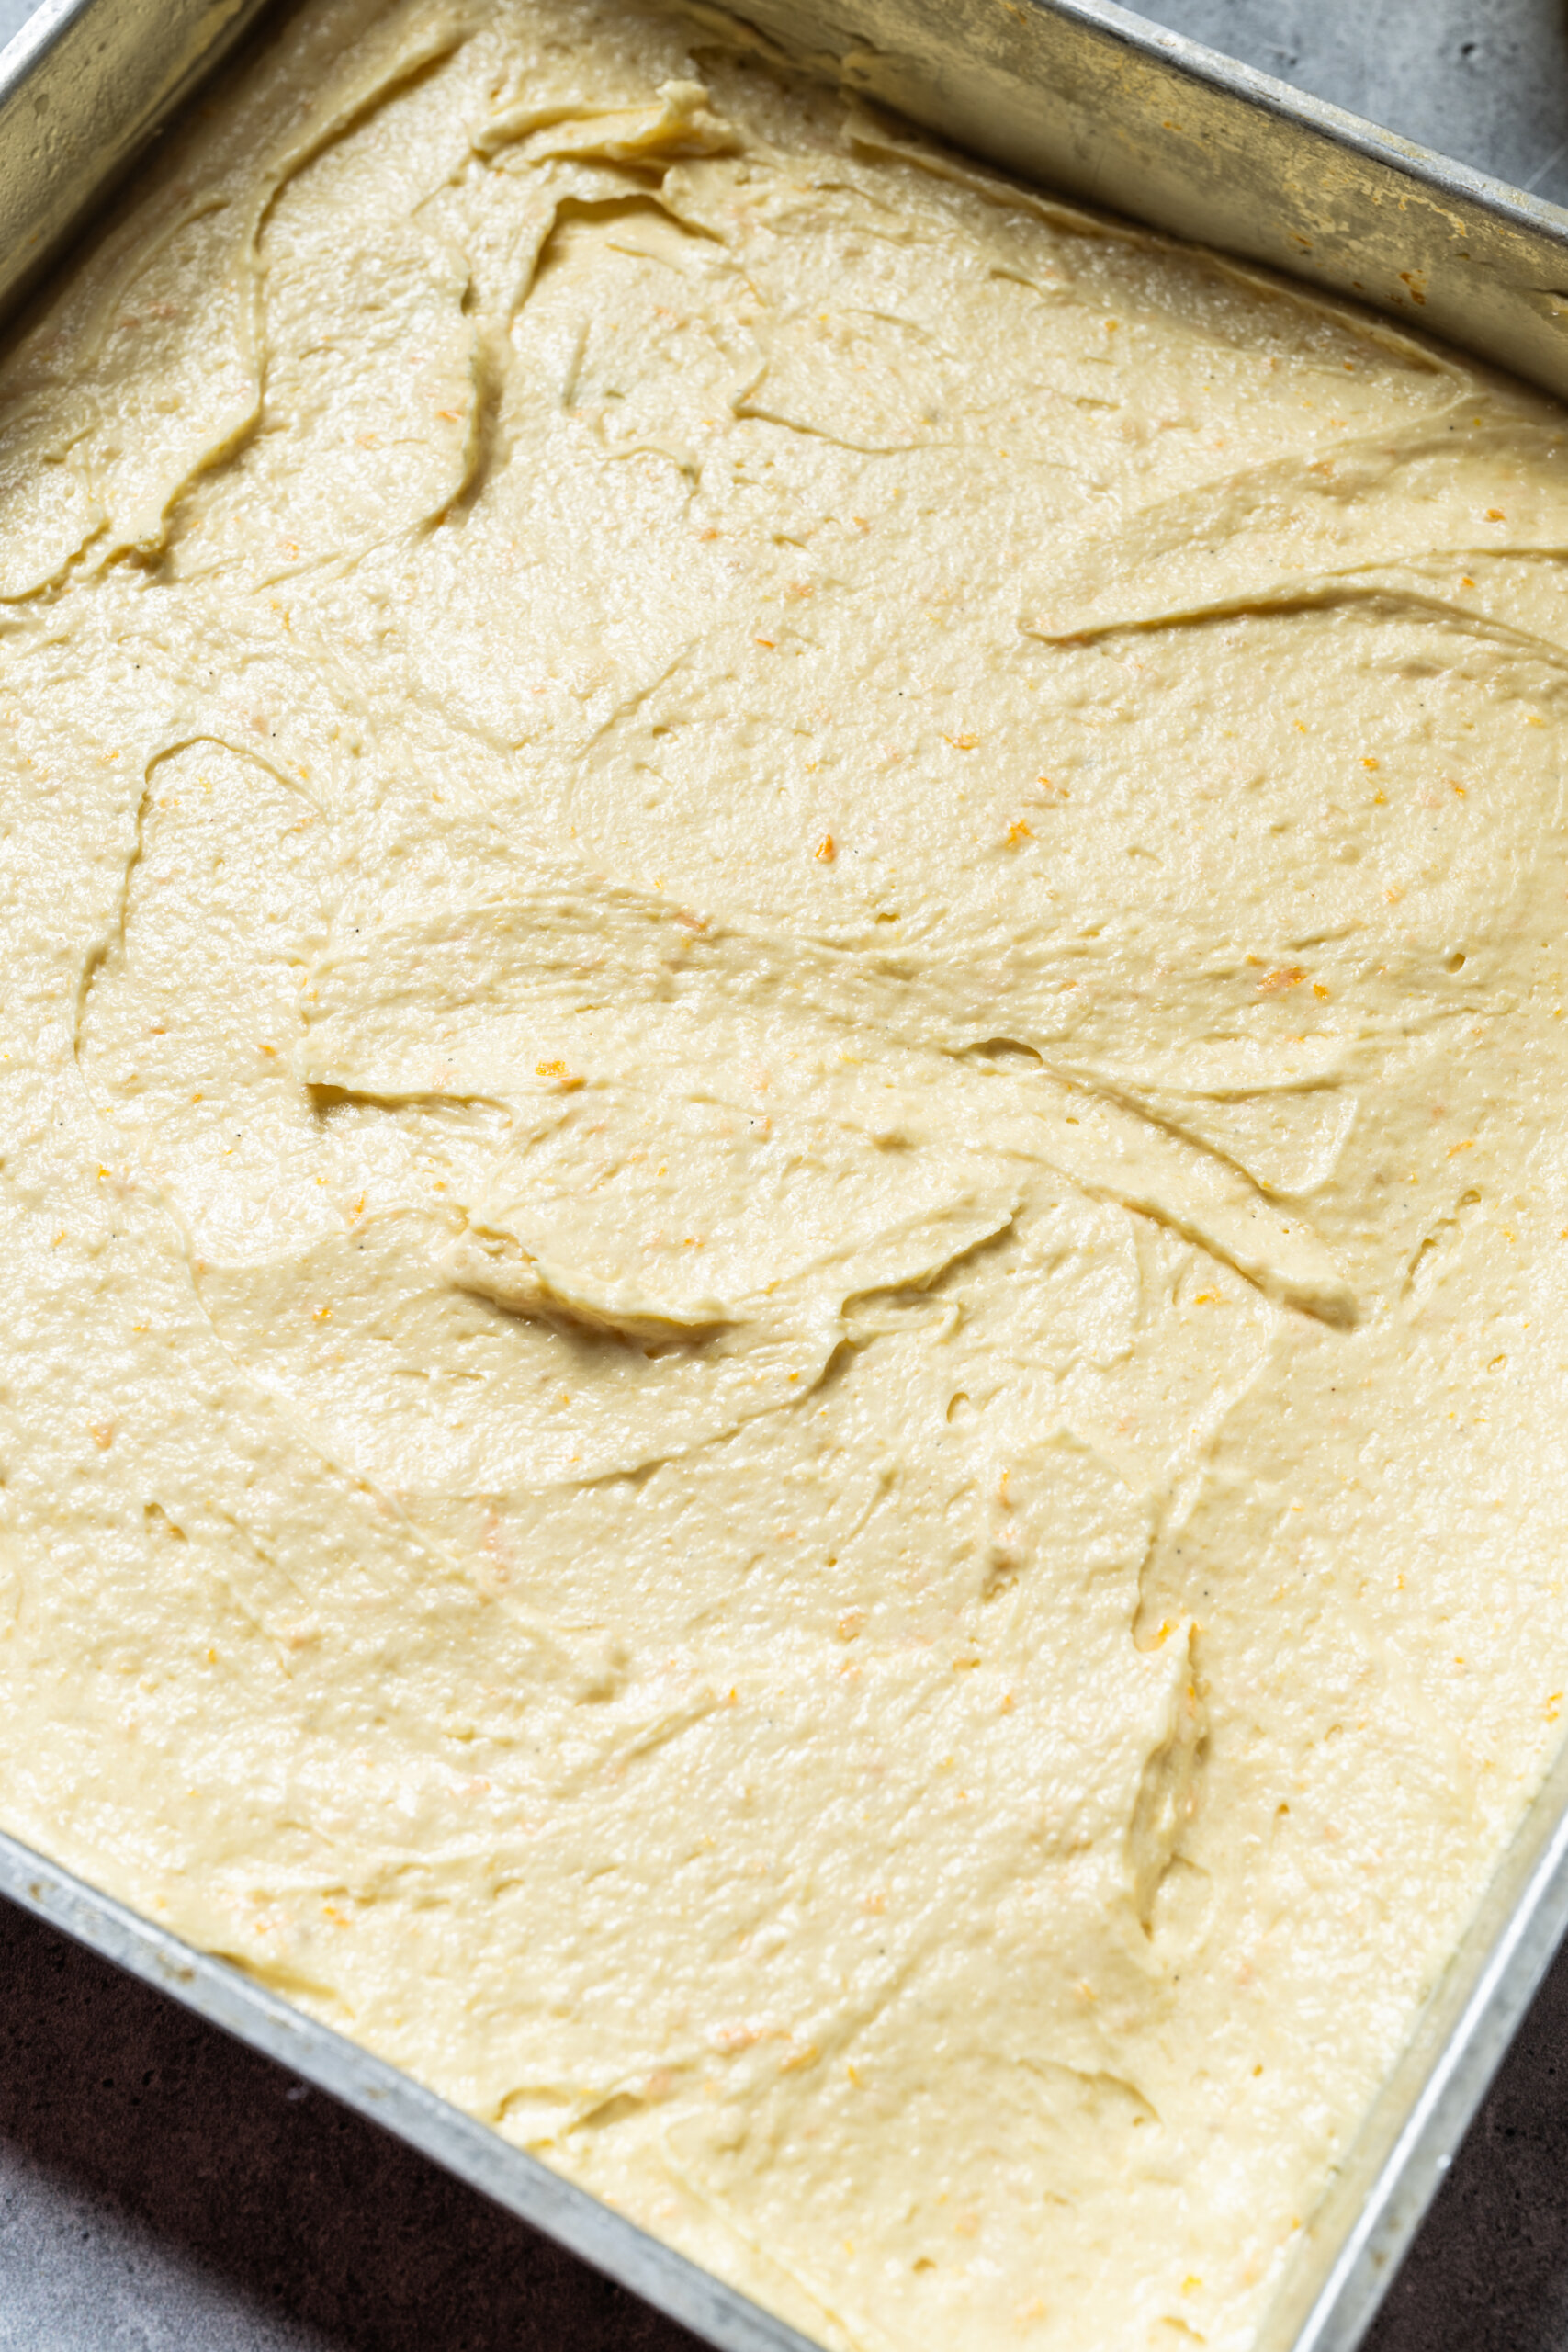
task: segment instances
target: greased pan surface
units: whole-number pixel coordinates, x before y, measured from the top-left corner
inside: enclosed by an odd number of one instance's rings
[[[1568,216],[1417,150],[1113,8],[1077,0],[761,0],[747,11],[778,44],[990,159],[1154,224],[1303,275],[1463,343],[1561,395],[1568,389]],[[1360,2337],[1568,1922],[1568,1763],[1532,1806],[1471,1929],[1318,2212],[1265,2329],[1261,2352],[1349,2352]],[[722,2347],[801,2345],[794,2332],[394,2070],[206,1955],[193,1951],[11,1840],[0,1840],[0,1886],[77,1937],[353,2104]],[[0,61],[0,302],[14,302],[118,171],[255,12],[254,0],[151,9],[128,0],[78,0],[41,11]]]
[[[0,55],[0,312],[24,295],[85,212],[260,10],[261,0],[46,0]]]

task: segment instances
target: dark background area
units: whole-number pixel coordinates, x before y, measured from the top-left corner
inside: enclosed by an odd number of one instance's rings
[[[694,2342],[371,2126],[0,1901],[0,2352],[694,2352]],[[1568,0],[1150,0],[1145,14],[1555,202],[1568,203]],[[1568,1958],[1549,1979],[1370,2339],[1366,2352],[1561,2352],[1568,2344]],[[28,13],[17,0],[0,0],[0,39]]]
[[[699,2352],[695,2342],[378,2129],[9,1905],[0,1902],[0,2346],[4,2352]],[[1568,1960],[1547,1982],[1368,2342],[1367,2352],[1557,2352],[1568,2343]]]

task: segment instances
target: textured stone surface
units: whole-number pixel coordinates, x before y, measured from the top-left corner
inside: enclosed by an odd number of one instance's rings
[[[3,1902],[0,1908],[0,2352],[698,2352],[694,2341],[357,2117]]]
[[[1568,205],[1568,17],[1562,0],[1156,0],[1142,11],[1166,26],[1552,202]]]
[[[694,2352],[693,2341],[333,2103],[0,1902],[0,2352]],[[1149,11],[1171,27],[1551,199],[1568,203],[1568,17],[1562,0],[1161,0]],[[1369,2342],[1368,2352],[1556,2352],[1568,2339],[1568,1959],[1551,1977]],[[0,40],[25,18],[19,0],[0,0]]]

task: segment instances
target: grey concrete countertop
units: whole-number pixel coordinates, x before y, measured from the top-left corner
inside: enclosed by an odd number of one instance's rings
[[[693,2341],[373,2128],[0,1901],[0,2352],[696,2352]],[[1558,202],[1568,203],[1568,0],[1148,0],[1146,14],[1294,84]],[[1550,1977],[1371,2337],[1367,2352],[1558,2352],[1568,2344],[1568,1956]],[[0,40],[28,13],[19,0],[0,0]]]

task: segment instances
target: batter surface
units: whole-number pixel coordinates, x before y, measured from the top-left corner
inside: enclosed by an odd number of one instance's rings
[[[1549,1758],[1563,1693],[1568,1213],[1561,729],[1568,670],[1568,452],[1559,412],[1386,327],[993,179],[699,21],[586,0],[308,0],[158,165],[11,350],[0,383],[0,1815],[7,1827],[388,2055],[833,2346],[861,2352],[1237,2352]]]

